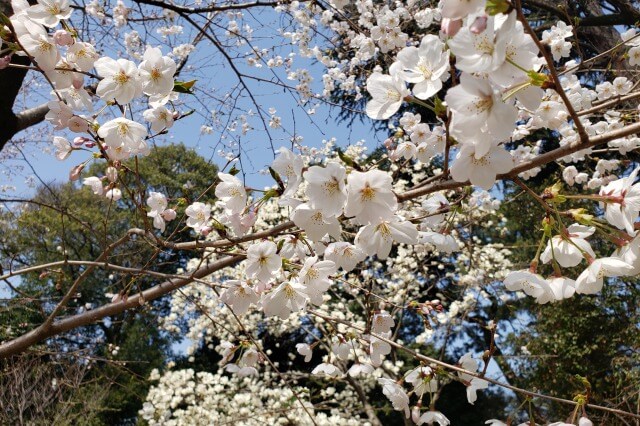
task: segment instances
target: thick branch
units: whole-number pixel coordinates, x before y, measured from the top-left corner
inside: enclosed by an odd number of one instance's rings
[[[94,323],[104,318],[119,314],[127,310],[135,308],[145,303],[159,298],[191,283],[196,280],[207,276],[221,269],[234,265],[244,258],[243,256],[231,256],[207,265],[197,270],[189,278],[167,280],[151,288],[130,297],[123,301],[108,304],[99,308],[68,317],[55,321],[47,328],[38,328],[15,339],[3,343],[0,347],[0,360],[21,352],[33,345],[53,336],[76,328]]]

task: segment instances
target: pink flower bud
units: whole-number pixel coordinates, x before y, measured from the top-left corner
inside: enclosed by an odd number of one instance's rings
[[[5,55],[7,56],[0,57],[0,70],[8,67],[11,61],[11,55]]]
[[[56,44],[60,46],[69,46],[73,44],[74,40],[70,33],[69,33],[65,30],[60,29],[60,30],[55,31],[53,35],[53,38]]]
[[[173,111],[172,115],[173,115],[174,120],[178,119],[180,116],[180,112],[178,111]]]
[[[72,83],[73,87],[77,90],[83,88],[84,84],[84,75],[79,73],[73,73],[72,77],[73,77]]]
[[[86,137],[82,136],[78,136],[74,138],[72,143],[74,147],[80,147],[84,145],[85,143],[89,142],[93,141],[92,140]]]
[[[386,149],[390,150],[392,148],[393,144],[394,143],[392,138],[387,138],[383,143]]]
[[[200,232],[201,235],[205,237],[209,235],[209,234],[212,230],[212,228],[208,226],[204,226],[206,227],[202,227],[199,232]]]
[[[177,213],[172,209],[165,209],[161,214],[161,215],[165,221],[171,221],[175,219],[177,215]]]
[[[472,25],[471,24],[470,31],[474,34],[479,34],[485,31],[487,27],[487,21],[488,17],[485,15],[486,16],[481,16],[476,18]]]
[[[441,32],[450,37],[455,36],[462,26],[462,20],[458,19],[452,20],[448,18],[443,18],[441,24]]]
[[[87,148],[92,148],[96,146],[96,143],[92,141],[88,142],[86,142],[84,146]]]
[[[116,168],[112,166],[108,166],[105,172],[105,173],[108,180],[112,183],[117,181],[118,177],[118,172]]]
[[[84,162],[83,164],[78,165],[71,169],[69,176],[69,180],[73,181],[77,180],[80,176],[81,173],[85,166]]]

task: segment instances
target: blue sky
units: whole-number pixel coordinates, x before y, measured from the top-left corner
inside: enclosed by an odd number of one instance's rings
[[[220,166],[227,162],[215,153],[228,139],[221,138],[221,133],[216,131],[212,134],[202,134],[200,130],[203,124],[210,124],[211,111],[220,107],[220,98],[235,102],[238,113],[256,110],[255,103],[247,97],[245,92],[238,98],[238,78],[224,57],[212,44],[205,40],[191,56],[179,79],[185,81],[196,79],[196,96],[182,95],[186,105],[180,108],[183,112],[194,108],[196,113],[177,122],[168,135],[153,140],[158,145],[181,142]],[[338,145],[343,147],[364,139],[370,149],[375,148],[387,135],[375,135],[372,121],[365,117],[364,121],[357,120],[351,125],[337,122],[338,109],[320,102],[314,102],[315,115],[308,115],[306,111],[312,106],[301,107],[297,103],[295,97],[278,86],[250,79],[245,79],[256,102],[263,111],[275,108],[285,131],[269,129],[276,150],[279,146],[291,146],[290,137],[294,133],[304,138],[303,144],[312,147],[321,147],[323,139],[336,138]],[[32,166],[33,170],[20,159],[16,160],[25,167],[7,183],[17,187],[17,191],[11,195],[19,197],[33,193],[33,189],[26,184],[27,180],[65,182],[72,167],[89,158],[88,152],[75,152],[64,162],[57,161],[52,152],[48,153],[36,148],[23,151]],[[245,135],[238,131],[230,133],[239,139],[243,152],[242,167],[248,185],[257,187],[271,184],[270,180],[259,174],[273,159],[272,145],[261,121],[255,117],[249,121],[254,129]],[[248,16],[245,22],[254,27],[250,46],[258,49],[269,48],[272,54],[278,54],[284,58],[295,51],[288,45],[277,46],[282,40],[282,36],[272,37],[281,17],[270,10]],[[193,38],[194,31],[186,26],[183,36],[163,39],[150,27],[145,33],[140,27],[132,27],[140,31],[143,41],[154,46],[161,45],[175,46]],[[268,79],[278,76],[282,81],[293,86],[297,83],[286,79],[286,73],[283,69],[255,68],[249,67],[245,59],[236,59],[235,63],[239,72],[256,77]],[[322,74],[325,68],[306,59],[295,56],[293,68],[308,68],[314,78],[313,89],[315,93],[322,92]],[[114,57],[129,57],[118,42],[105,47],[104,54]],[[44,89],[37,92],[30,91],[26,104],[37,104],[42,102],[46,94]],[[246,45],[239,47],[230,47],[227,53],[234,57],[250,52],[250,47]],[[49,124],[43,123],[41,128],[56,135]],[[119,30],[120,39],[133,28],[124,28]],[[0,167],[13,167],[14,162],[4,162]],[[98,119],[102,123],[110,117],[106,115]],[[162,51],[166,53],[170,50],[165,46]],[[142,122],[142,117],[138,114],[136,118]],[[77,135],[65,135],[71,139]],[[216,30],[218,34],[224,31]]]

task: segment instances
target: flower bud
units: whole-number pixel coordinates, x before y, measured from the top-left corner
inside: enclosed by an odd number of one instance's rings
[[[166,221],[171,221],[175,219],[177,215],[176,211],[172,209],[165,209],[161,214],[162,218]]]
[[[116,168],[112,166],[108,166],[105,172],[105,173],[108,180],[112,183],[117,181],[118,177],[118,172]]]
[[[73,73],[72,78],[73,78],[72,83],[73,87],[77,90],[80,90],[84,85],[84,77],[82,74],[78,73]]]
[[[80,147],[86,143],[91,141],[91,139],[82,136],[78,136],[73,139],[73,143],[74,147]]]
[[[200,234],[205,237],[209,235],[209,234],[212,230],[213,229],[209,226],[205,226],[200,229]]]
[[[7,56],[0,57],[0,70],[8,67],[11,61],[11,55],[5,55]]]
[[[83,163],[78,165],[71,169],[69,176],[69,179],[72,181],[78,180],[85,166],[85,164]]]
[[[487,21],[488,19],[486,15],[485,16],[481,16],[476,18],[473,23],[469,28],[471,33],[475,34],[479,34],[485,31],[487,27]]]
[[[462,20],[458,19],[456,20],[452,20],[448,18],[443,18],[441,24],[441,32],[446,35],[450,37],[455,36],[462,26]]]
[[[121,199],[122,195],[121,190],[117,188],[115,188],[108,190],[105,194],[105,196],[113,201],[117,201]]]
[[[69,46],[73,44],[74,40],[70,33],[65,30],[60,29],[60,30],[55,31],[53,35],[53,38],[56,44],[60,46]]]

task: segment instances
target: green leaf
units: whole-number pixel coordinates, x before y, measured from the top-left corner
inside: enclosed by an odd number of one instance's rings
[[[185,82],[179,81],[175,81],[173,91],[180,93],[193,94],[193,93],[192,89],[195,84],[197,80],[192,80],[190,81]]]

